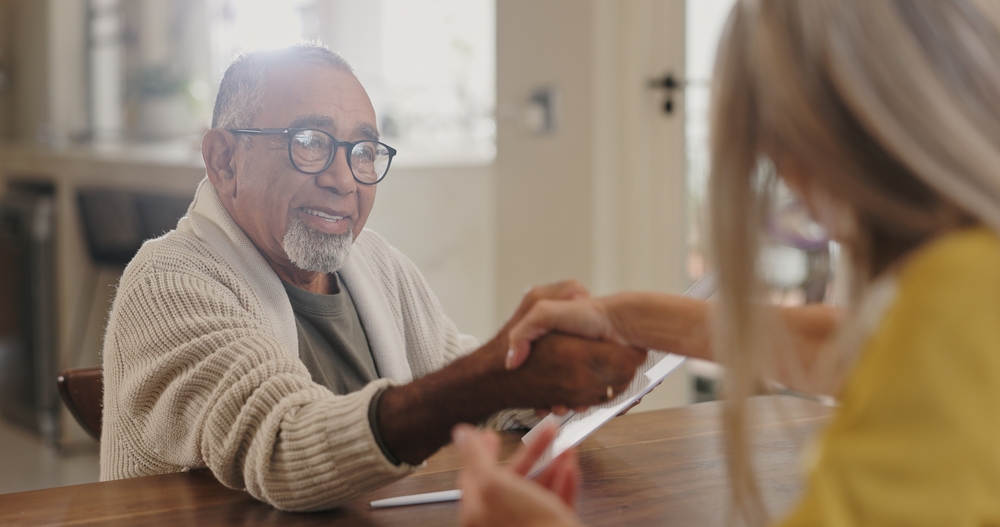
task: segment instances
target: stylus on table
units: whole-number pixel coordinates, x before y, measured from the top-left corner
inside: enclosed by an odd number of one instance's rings
[[[371,508],[383,508],[422,504],[455,501],[462,499],[462,490],[448,490],[442,491],[402,496],[372,501],[370,504]]]

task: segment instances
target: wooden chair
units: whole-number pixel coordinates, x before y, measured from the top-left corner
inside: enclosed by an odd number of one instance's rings
[[[76,420],[87,433],[99,441],[101,433],[102,421],[103,371],[101,367],[91,367],[67,370],[58,375],[57,382],[61,398]]]

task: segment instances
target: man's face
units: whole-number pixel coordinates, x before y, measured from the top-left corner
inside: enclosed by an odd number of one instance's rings
[[[287,135],[252,136],[249,151],[238,146],[235,158],[237,180],[232,201],[232,213],[236,221],[270,263],[286,269],[291,266],[308,271],[329,273],[336,269],[302,262],[323,259],[322,250],[331,250],[345,258],[351,242],[361,232],[374,202],[377,186],[359,184],[354,180],[346,158],[348,151],[340,146],[330,167],[320,174],[311,175],[300,172],[290,163]],[[295,65],[276,69],[267,77],[264,104],[254,120],[253,128],[313,128],[326,131],[342,142],[377,138],[374,110],[364,89],[354,76],[347,72],[327,67]]]

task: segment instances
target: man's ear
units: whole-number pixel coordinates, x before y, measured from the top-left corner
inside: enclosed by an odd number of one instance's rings
[[[236,187],[236,157],[238,145],[236,136],[227,130],[217,129],[211,129],[206,132],[202,142],[202,152],[208,178],[215,188],[220,197],[235,195]]]

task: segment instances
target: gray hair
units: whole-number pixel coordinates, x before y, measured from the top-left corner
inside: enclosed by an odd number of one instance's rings
[[[212,128],[235,129],[251,127],[257,114],[264,104],[264,87],[266,78],[269,71],[279,65],[296,64],[324,66],[355,74],[352,66],[340,55],[318,42],[304,42],[286,48],[245,52],[237,56],[226,70],[220,85],[213,112]]]

